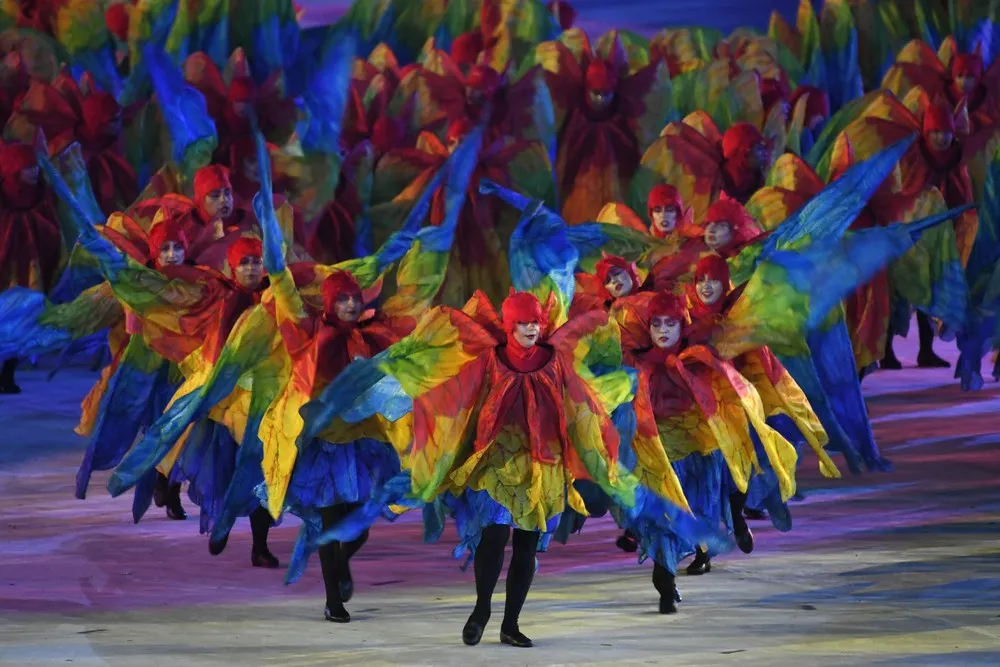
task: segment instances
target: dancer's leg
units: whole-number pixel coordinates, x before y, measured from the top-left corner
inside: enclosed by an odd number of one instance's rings
[[[919,338],[918,367],[923,368],[946,368],[950,367],[950,363],[940,357],[933,351],[933,343],[935,336],[934,328],[929,317],[925,314],[918,311],[916,317],[917,321]]]
[[[491,615],[491,599],[503,567],[504,551],[510,535],[510,527],[506,525],[492,524],[484,529],[474,557],[474,565],[477,599],[474,609],[463,630],[463,642],[469,645],[478,644]]]
[[[253,540],[251,558],[252,565],[256,567],[277,568],[280,564],[278,560],[268,549],[267,540],[270,528],[274,523],[268,511],[263,507],[258,507],[249,515]]]
[[[511,564],[508,569],[506,588],[506,596],[504,616],[501,627],[501,642],[519,647],[532,647],[532,641],[520,631],[518,625],[519,617],[532,582],[535,568],[535,558],[539,536],[538,532],[515,529],[513,536],[513,547]]]

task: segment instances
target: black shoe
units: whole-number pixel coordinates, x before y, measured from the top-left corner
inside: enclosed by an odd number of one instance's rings
[[[901,370],[902,366],[901,362],[894,356],[890,357],[887,356],[879,362],[879,368],[882,370]]]
[[[667,597],[661,596],[659,602],[659,614],[674,614],[678,612],[675,600],[671,597]]]
[[[516,628],[509,630],[505,630],[501,629],[500,636],[501,643],[521,648],[529,648],[534,646],[532,640],[522,633]]]
[[[706,552],[698,551],[695,558],[686,569],[687,575],[700,575],[708,573],[711,571],[711,563],[710,558]]]
[[[736,540],[738,548],[745,554],[751,554],[754,548],[754,541],[752,531],[744,524],[743,529],[735,533]]]
[[[351,619],[350,615],[344,607],[341,604],[339,607],[335,607],[332,611],[328,605],[324,610],[325,620],[336,623],[349,623]]]
[[[477,645],[481,640],[485,627],[485,623],[481,624],[470,617],[463,629],[462,634],[463,643],[469,646]]]
[[[627,553],[636,553],[638,550],[638,543],[634,535],[629,531],[625,531],[622,535],[618,537],[615,543],[618,548]]]
[[[251,562],[253,567],[262,567],[270,569],[274,569],[279,567],[280,563],[278,559],[270,553],[266,546],[258,549],[253,549],[251,555]]]
[[[950,368],[951,364],[947,361],[941,358],[932,351],[927,351],[918,353],[917,364],[919,368]]]
[[[186,520],[188,515],[182,505],[180,497],[181,487],[180,483],[169,484],[168,493],[166,500],[166,514],[169,519],[174,520]]]
[[[675,603],[679,603],[683,602],[683,598],[681,593],[679,589],[675,584],[674,593],[674,599]]]
[[[217,541],[209,540],[209,553],[214,556],[221,554],[225,549],[227,545],[228,539],[228,534],[221,540]]]
[[[743,516],[747,519],[752,520],[766,520],[769,518],[768,514],[766,510],[749,508],[744,508],[743,512]]]
[[[0,395],[16,395],[22,392],[21,388],[16,384],[12,382],[8,383],[0,384]]]

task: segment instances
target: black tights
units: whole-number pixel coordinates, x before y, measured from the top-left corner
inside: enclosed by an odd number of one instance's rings
[[[11,358],[4,361],[0,370],[0,387],[9,386],[13,386],[15,378],[14,375],[18,362],[18,358]]]
[[[267,545],[267,540],[270,528],[273,524],[272,518],[267,510],[263,507],[259,507],[250,514],[249,519],[251,527],[253,546],[252,548],[254,553],[269,553]]]
[[[919,353],[921,356],[934,355],[933,344],[935,336],[934,328],[929,317],[922,312],[917,311],[916,315],[918,332],[919,348]],[[890,359],[897,359],[894,352],[893,341],[896,334],[890,329],[886,344],[885,358]]]
[[[505,547],[510,536],[510,526],[492,523],[484,529],[474,560],[477,600],[470,619],[485,627],[491,615],[491,599],[503,567]],[[534,531],[526,531],[515,528],[513,532],[513,542],[512,557],[507,576],[505,609],[501,629],[506,632],[518,631],[518,620],[534,575],[536,553],[539,535]]]
[[[748,528],[746,522],[743,512],[745,508],[747,497],[746,493],[736,491],[730,494],[729,499],[734,529],[735,534],[739,535],[746,532]]]
[[[358,538],[349,542],[331,542],[319,547],[319,555],[326,594],[326,604],[329,609],[336,610],[343,607],[343,603],[339,583],[350,579],[349,561],[368,540],[369,532],[367,528]],[[324,532],[337,524],[361,504],[345,503],[337,505],[320,508],[319,512],[321,517]]]

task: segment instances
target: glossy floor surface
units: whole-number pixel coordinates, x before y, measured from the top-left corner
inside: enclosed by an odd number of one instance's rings
[[[540,557],[541,566],[523,614],[521,627],[538,645],[529,651],[498,644],[504,584],[498,586],[493,620],[480,647],[463,647],[459,634],[473,602],[471,571],[463,573],[451,557],[452,533],[439,545],[422,545],[420,525],[408,516],[395,525],[379,525],[353,565],[357,587],[349,626],[324,622],[319,566],[314,562],[301,583],[284,587],[281,572],[250,568],[248,525],[239,523],[224,555],[211,557],[195,520],[171,522],[155,509],[136,527],[129,518],[129,498],[109,499],[103,489],[107,474],[96,475],[87,501],[72,499],[74,476],[83,441],[72,433],[82,396],[95,375],[84,369],[69,369],[50,382],[41,370],[20,373],[24,394],[0,400],[0,665],[148,666],[447,665],[801,665],[996,666],[1000,662],[1000,390],[994,382],[979,394],[961,394],[946,370],[878,373],[865,382],[878,439],[896,465],[895,472],[824,481],[810,458],[803,464],[801,485],[807,500],[794,505],[794,531],[780,535],[764,524],[756,524],[757,551],[718,558],[710,575],[678,578],[685,600],[677,616],[658,615],[648,567],[614,549],[615,526],[605,521],[590,521],[584,534]],[[272,531],[272,551],[286,559],[298,528],[290,521]],[[913,350],[902,345],[901,357],[912,366]]]

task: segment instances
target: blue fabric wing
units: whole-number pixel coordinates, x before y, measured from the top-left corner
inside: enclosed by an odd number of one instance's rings
[[[150,75],[164,122],[167,126],[172,142],[172,157],[185,174],[190,174],[211,162],[211,155],[217,145],[218,139],[216,125],[208,113],[206,101],[202,93],[187,83],[179,67],[159,48],[150,45],[145,49],[143,62]]]
[[[343,117],[349,94],[350,79],[356,43],[352,36],[348,35],[327,46],[321,54],[319,67],[313,67],[314,73],[301,91],[306,117],[299,125],[298,132],[304,152],[337,155],[339,151]]]
[[[887,177],[915,138],[910,137],[887,148],[868,159],[852,166],[839,178],[829,184],[804,206],[787,219],[765,240],[761,259],[765,259],[773,251],[799,243],[810,241],[814,243],[839,239],[857,217],[875,191]]]

